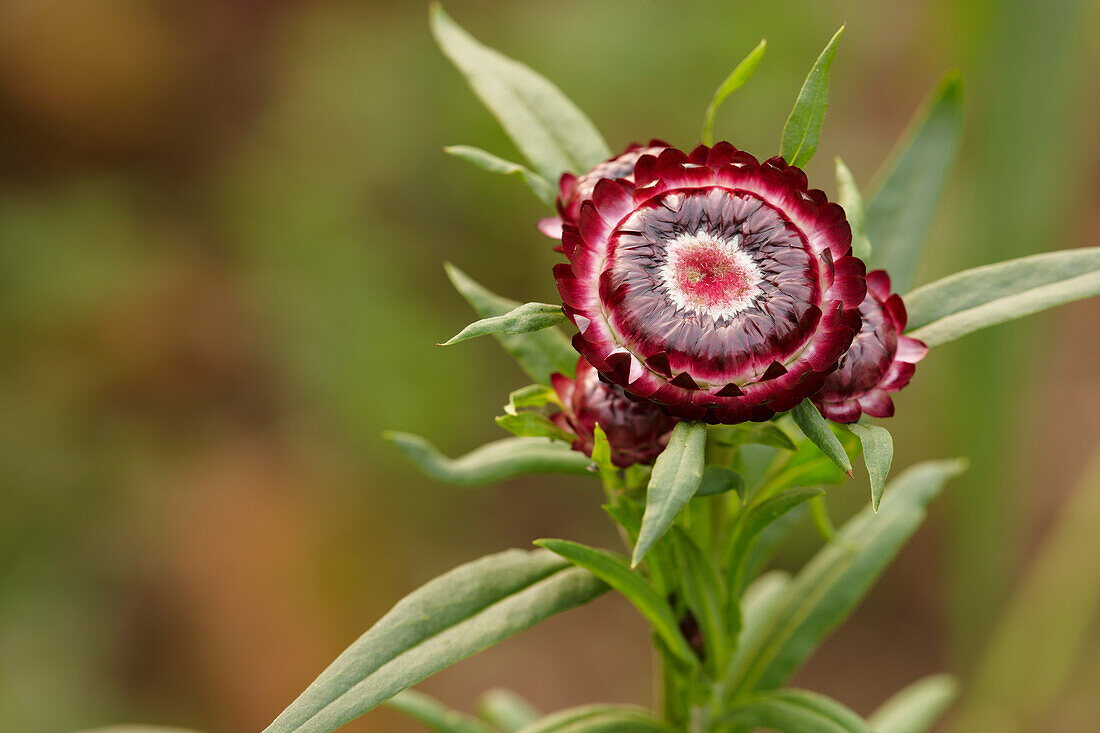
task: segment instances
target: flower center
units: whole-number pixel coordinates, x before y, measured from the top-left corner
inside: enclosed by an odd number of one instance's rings
[[[695,235],[683,234],[667,242],[667,260],[660,270],[671,299],[679,307],[706,314],[716,319],[735,315],[751,305],[755,289],[762,277],[759,269],[749,254],[740,248],[743,238],[739,233],[730,240],[721,239],[700,229]]]

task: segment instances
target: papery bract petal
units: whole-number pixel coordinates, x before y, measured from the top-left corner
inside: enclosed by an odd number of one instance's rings
[[[897,392],[908,384],[915,370],[915,365],[927,354],[928,346],[916,339],[901,335],[906,325],[906,311],[900,295],[890,293],[890,279],[884,271],[878,270],[867,274],[868,293],[859,310],[863,322],[860,331],[840,361],[837,370],[826,378],[820,391],[812,398],[824,416],[836,422],[853,423],[864,413],[877,417],[891,417],[894,412],[893,402],[888,393]]]
[[[699,146],[689,155],[673,148],[635,148],[629,176],[616,169],[614,180],[591,180],[597,169],[577,179],[570,191],[589,198],[562,208],[564,249],[571,266],[554,270],[567,313],[582,330],[573,344],[602,375],[636,397],[652,400],[678,418],[730,423],[765,419],[791,408],[820,388],[860,329],[859,306],[867,292],[864,263],[850,255],[851,232],[840,206],[829,203],[822,192],[808,189],[804,172],[775,157],[763,163],[726,142],[711,147]]]

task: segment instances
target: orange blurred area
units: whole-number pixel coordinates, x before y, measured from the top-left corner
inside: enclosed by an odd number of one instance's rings
[[[470,490],[436,484],[405,463],[379,436],[387,428],[417,432],[454,455],[502,435],[491,418],[525,377],[490,340],[435,348],[472,318],[443,275],[442,261],[452,261],[494,290],[518,299],[554,301],[553,252],[533,225],[546,211],[513,178],[492,176],[441,153],[446,144],[472,144],[512,159],[519,155],[429,39],[426,3],[241,0],[0,0],[0,731],[58,733],[117,722],[149,722],[227,733],[261,730],[345,647],[406,592],[458,563],[549,535],[614,547],[596,484],[580,478],[537,478]],[[753,80],[724,105],[716,132],[749,151],[769,156],[807,69],[837,25],[848,22],[830,88],[830,108],[810,180],[832,192],[832,159],[840,153],[865,187],[922,98],[949,66],[961,66],[970,100],[967,137],[920,281],[976,264],[1094,241],[1100,214],[1097,79],[1100,57],[1083,30],[1098,27],[1100,10],[1088,1],[864,2],[513,3],[451,0],[450,15],[483,40],[545,73],[590,114],[614,148],[656,136],[690,148],[714,88],[762,36],[769,52]],[[866,712],[910,680],[948,667],[965,670],[994,611],[1095,449],[1100,429],[1100,308],[1094,300],[1064,308],[933,353],[898,403],[896,468],[933,456],[969,455],[977,471],[950,489],[999,513],[989,533],[950,495],[859,611],[795,681]],[[488,687],[512,687],[544,710],[597,701],[651,703],[654,686],[646,627],[625,602],[610,596],[517,637],[426,682],[422,689],[467,712]],[[1046,731],[1078,731],[1100,712],[1086,685],[1077,684]],[[419,727],[381,709],[348,726],[349,731],[419,731]],[[860,480],[829,496],[838,521],[866,501]],[[793,568],[821,542],[807,526],[780,562]],[[967,579],[999,574],[970,617]],[[974,404],[989,407],[985,424],[956,419]],[[1007,217],[1020,237],[985,236]],[[957,542],[959,522],[975,527],[971,544]],[[1100,678],[1094,659],[1076,679]]]

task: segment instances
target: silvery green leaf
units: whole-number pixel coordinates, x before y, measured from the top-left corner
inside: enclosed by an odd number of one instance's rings
[[[459,712],[450,709],[428,695],[412,690],[404,690],[386,702],[386,706],[398,711],[422,724],[434,733],[495,733],[493,729],[481,721]]]
[[[556,182],[564,171],[583,173],[610,156],[610,151],[599,132],[582,111],[553,84],[524,64],[511,59],[479,42],[450,18],[436,1],[430,7],[430,24],[433,35],[442,51],[461,72],[474,92],[496,118],[516,146],[533,166],[547,181]]]
[[[903,472],[892,481],[877,515],[868,507],[847,522],[838,534],[837,541],[826,546],[796,575],[751,645],[740,650],[729,676],[729,693],[732,699],[755,690],[773,689],[783,685],[827,635],[849,615],[904,543],[920,525],[925,515],[925,507],[939,492],[947,480],[964,469],[965,463],[955,460],[923,462]]]
[[[884,269],[889,273],[895,291],[903,293],[909,289],[949,172],[962,131],[962,84],[957,72],[950,72],[940,83],[915,117],[876,179],[866,209],[866,234],[874,246],[868,269]]]
[[[549,385],[551,373],[557,372],[573,378],[578,357],[569,340],[558,328],[550,327],[532,333],[516,334],[493,334],[506,351],[513,356],[526,373],[541,384]],[[521,305],[517,302],[497,295],[482,286],[452,264],[447,263],[445,267],[446,273],[457,290],[470,304],[478,315],[484,318],[502,316]]]
[[[852,472],[851,462],[843,446],[817,408],[810,399],[805,399],[790,412],[795,422],[809,440],[815,444],[823,453],[850,476]]]
[[[538,438],[507,438],[486,444],[460,457],[452,459],[442,454],[430,443],[421,437],[406,433],[388,431],[382,436],[401,451],[406,457],[426,474],[438,480],[463,486],[472,486],[497,482],[523,475],[538,473],[558,473],[588,475],[590,462],[584,454],[571,450],[568,446]]]
[[[909,685],[893,695],[874,712],[868,719],[875,733],[928,733],[958,695],[959,685],[955,678],[946,674],[938,674],[929,676]]]
[[[627,598],[653,626],[655,632],[681,662],[689,667],[698,666],[699,661],[681,632],[676,618],[669,604],[638,574],[631,569],[625,557],[570,541],[558,539],[540,539],[534,543],[551,551],[591,573]]]
[[[1087,247],[1024,257],[960,272],[916,289],[904,298],[909,317],[909,335],[923,341],[930,347],[946,343],[981,329],[1028,315],[1059,305],[1100,294],[1100,247]]]
[[[887,429],[869,422],[857,422],[848,426],[851,430],[861,441],[865,463],[869,474],[871,489],[871,505],[874,512],[878,510],[886,480],[892,463],[893,453],[893,438]]]
[[[682,421],[677,423],[670,436],[668,445],[655,461],[646,496],[646,505],[638,540],[634,549],[631,565],[636,566],[644,557],[646,553],[664,534],[671,525],[680,511],[695,494],[702,479],[705,464],[706,424],[699,422]]]
[[[493,688],[484,693],[477,704],[478,714],[485,720],[505,733],[515,733],[539,719],[540,715],[539,711],[528,702],[516,693],[510,690],[501,688]]]
[[[502,315],[482,319],[467,326],[452,338],[439,345],[448,346],[473,338],[486,335],[509,335],[533,333],[562,323],[566,318],[560,305],[533,302],[523,304]]]
[[[647,710],[636,706],[614,705],[587,705],[581,707],[569,709],[555,713],[522,729],[518,733],[674,733],[673,729],[656,718]]]
[[[510,550],[464,564],[433,580],[408,595],[338,657],[264,732],[269,733],[329,733],[434,673],[491,646],[562,611],[584,604],[606,591],[607,586],[591,574],[546,551]]]
[[[555,208],[557,189],[546,179],[522,165],[501,158],[474,146],[455,145],[445,147],[444,151],[448,154],[467,161],[476,166],[489,172],[516,177],[523,181],[536,197],[551,209]]]
[[[852,230],[852,254],[866,262],[871,256],[872,246],[866,232],[865,208],[862,196],[851,172],[841,158],[837,157],[835,161],[839,203],[845,212],[847,220]]]

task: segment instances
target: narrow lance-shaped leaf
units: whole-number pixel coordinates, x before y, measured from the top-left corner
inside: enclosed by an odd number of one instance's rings
[[[387,706],[398,711],[419,722],[435,733],[495,733],[493,729],[484,723],[460,712],[452,710],[428,695],[412,690],[404,690],[386,702]]]
[[[713,145],[713,128],[717,112],[724,100],[733,92],[745,84],[752,76],[763,57],[766,47],[766,40],[762,39],[759,43],[736,67],[716,91],[705,113],[701,137],[703,144],[708,145]]]
[[[610,151],[599,132],[583,112],[554,85],[524,64],[517,62],[482,44],[455,23],[437,2],[430,7],[431,30],[440,48],[466,78],[472,89],[498,121],[516,146],[539,173],[548,181],[556,182],[564,171],[583,173],[610,156]]]
[[[538,720],[540,716],[540,712],[524,699],[514,692],[501,688],[493,688],[484,693],[480,699],[477,707],[479,716],[505,733],[514,733]]]
[[[588,705],[557,712],[522,729],[519,733],[673,733],[672,729],[657,719],[647,710],[636,706]]]
[[[559,324],[567,320],[560,306],[542,303],[533,302],[523,304],[502,315],[482,319],[467,326],[452,338],[439,345],[448,346],[479,336],[504,334],[509,335],[533,333]]]
[[[670,531],[685,601],[698,623],[703,637],[706,666],[716,672],[724,667],[731,645],[727,627],[725,610],[727,601],[725,586],[711,560],[686,531],[674,525]]]
[[[828,507],[823,494],[813,498],[809,504],[810,508],[811,518],[818,532],[824,541],[829,542],[834,542],[837,538],[837,532],[828,511]]]
[[[1051,307],[1100,294],[1100,247],[1088,247],[1025,257],[963,271],[915,290],[905,298],[909,319],[910,335],[933,347],[981,329],[1038,312]]]
[[[893,455],[893,438],[886,428],[867,422],[857,422],[848,426],[859,438],[863,448],[863,455],[870,479],[871,491],[871,505],[874,512],[878,511],[885,483],[891,467]]]
[[[383,434],[384,438],[400,450],[406,457],[426,474],[438,480],[463,486],[473,486],[501,481],[523,475],[538,473],[558,473],[588,475],[590,462],[584,454],[572,450],[567,446],[537,438],[508,438],[486,444],[461,457],[452,459],[439,452],[431,443],[416,435],[390,431]]]
[[[769,498],[748,508],[739,519],[732,534],[725,556],[726,560],[727,584],[731,594],[731,606],[743,584],[743,575],[749,559],[749,552],[758,538],[768,527],[801,504],[825,493],[821,488],[796,488]]]
[[[874,246],[868,269],[884,269],[889,273],[895,290],[904,293],[909,289],[951,166],[962,130],[962,86],[957,72],[951,72],[944,78],[918,113],[878,176],[877,193],[870,196],[866,211],[866,233]]]
[[[329,733],[428,676],[456,662],[497,643],[560,612],[588,602],[608,589],[593,575],[548,552],[511,550],[467,563],[435,579],[408,595],[345,651],[268,727],[264,733]]]
[[[922,523],[927,503],[937,495],[948,478],[960,472],[965,464],[959,461],[930,461],[910,468],[892,481],[877,517],[868,507],[848,522],[839,533],[837,542],[827,545],[799,572],[751,645],[740,650],[730,677],[730,698],[747,694],[755,689],[773,689],[783,684],[831,631],[848,616],[904,543]]]
[[[540,539],[534,543],[551,551],[591,573],[626,597],[653,626],[655,632],[679,660],[690,667],[698,666],[698,659],[683,636],[671,607],[642,577],[630,569],[625,558],[609,552],[562,539]]]
[[[752,729],[759,728],[797,733],[875,733],[867,723],[855,713],[838,702],[822,695],[802,690],[788,689],[779,691],[756,694],[737,704],[722,722]]]
[[[503,407],[506,414],[514,415],[526,408],[538,408],[550,404],[561,405],[559,398],[553,389],[544,385],[535,384],[514,390],[510,393],[508,403]]]
[[[843,25],[833,36],[814,64],[805,81],[791,113],[783,128],[781,143],[781,155],[791,165],[803,167],[810,161],[816,151],[827,106],[827,88],[830,68],[836,54],[839,38],[844,29]]]
[[[520,437],[546,438],[571,444],[574,439],[573,435],[565,431],[544,415],[533,412],[525,411],[512,414],[507,414],[495,417],[495,421],[499,426]]]
[[[647,490],[646,505],[639,537],[634,549],[631,565],[636,566],[644,557],[646,553],[666,532],[683,506],[695,495],[703,476],[705,461],[706,429],[705,423],[682,421],[675,426],[666,448],[656,459]]]
[[[724,425],[710,426],[710,435],[715,442],[725,445],[737,445],[754,444],[771,446],[794,452],[797,448],[795,444],[783,429],[773,423],[743,423],[735,425]]]
[[[871,257],[872,246],[866,232],[866,224],[864,203],[858,187],[851,172],[839,156],[835,160],[839,202],[844,211],[852,232],[852,254],[865,261]]]
[[[568,339],[558,328],[547,328],[536,332],[524,334],[493,334],[506,351],[513,356],[526,373],[541,384],[549,384],[551,374],[557,372],[570,377],[574,375],[577,356]],[[454,265],[447,263],[445,267],[448,277],[458,291],[470,304],[480,317],[489,318],[506,314],[521,305],[515,301],[496,295],[476,282]]]
[[[702,479],[696,492],[696,496],[701,497],[713,496],[733,490],[744,500],[745,482],[743,477],[734,470],[718,465],[708,465],[705,470]]]
[[[945,674],[937,674],[922,679],[900,690],[879,707],[868,719],[875,733],[928,733],[958,695],[958,684],[953,676]]]
[[[476,166],[489,172],[516,177],[523,181],[539,200],[550,208],[554,209],[557,193],[556,188],[543,177],[524,166],[514,162],[503,159],[477,147],[461,145],[445,146],[444,151],[448,154],[467,161]]]
[[[805,399],[791,411],[791,415],[798,426],[810,441],[814,443],[823,453],[850,476],[852,475],[852,468],[850,460],[843,446],[817,408],[810,399]]]

